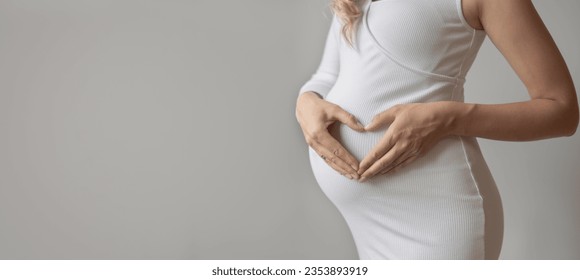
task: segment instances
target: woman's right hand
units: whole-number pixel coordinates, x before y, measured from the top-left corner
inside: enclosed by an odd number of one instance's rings
[[[307,144],[315,150],[317,154],[323,158],[331,167],[344,176],[350,179],[359,179],[358,169],[359,164],[352,154],[345,149],[328,131],[328,127],[337,121],[345,124],[352,129],[360,132],[364,132],[364,126],[358,122],[354,116],[335,104],[329,102],[321,98],[315,92],[305,92],[298,97],[296,105],[296,118],[302,129]]]

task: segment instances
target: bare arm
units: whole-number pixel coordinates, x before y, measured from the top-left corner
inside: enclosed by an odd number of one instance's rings
[[[578,103],[573,82],[565,62],[555,43],[530,0],[480,0],[476,1],[480,22],[491,40],[507,60],[526,87],[530,96],[530,101],[499,105],[455,104],[452,108],[456,115],[456,122],[450,132],[458,135],[475,136],[500,140],[524,141],[571,135],[575,133],[578,123]]]
[[[526,87],[530,97],[528,101],[497,105],[467,104],[459,102],[448,101],[418,104],[407,104],[396,106],[376,116],[366,129],[374,130],[387,124],[391,125],[378,145],[361,161],[359,172],[362,181],[378,174],[383,174],[403,167],[424,154],[441,138],[450,135],[470,136],[509,141],[525,141],[573,135],[578,127],[578,103],[574,86],[566,64],[555,43],[530,0],[472,0],[464,2],[473,7],[465,11],[476,15],[475,23],[485,30],[491,40],[507,60]]]

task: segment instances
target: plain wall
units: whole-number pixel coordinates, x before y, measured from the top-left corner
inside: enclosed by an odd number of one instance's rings
[[[311,172],[306,145],[293,113],[298,89],[317,68],[331,17],[326,0],[224,0],[220,1],[150,0],[60,0],[46,1],[0,0],[0,218],[0,259],[352,259],[357,257],[352,238],[340,214],[320,190]],[[504,202],[505,224],[503,259],[580,259],[580,171],[580,136],[522,143],[481,140],[482,149],[499,187]],[[527,100],[526,90],[498,51],[487,40],[467,78],[466,93],[468,102],[497,103]],[[580,2],[575,0],[533,1],[561,49],[576,82],[580,82],[580,38],[576,30],[580,23]]]

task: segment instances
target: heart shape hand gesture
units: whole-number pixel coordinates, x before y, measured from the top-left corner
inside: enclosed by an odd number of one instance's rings
[[[364,128],[353,115],[347,112],[339,106],[322,99],[313,93],[305,93],[300,96],[297,102],[296,116],[304,134],[307,143],[336,171],[350,179],[358,179],[363,182],[375,176],[397,171],[406,166],[425,154],[428,150],[442,138],[450,134],[456,120],[450,112],[448,102],[414,103],[397,105],[376,115],[370,123]],[[328,127],[336,121],[343,123],[352,129],[360,132],[375,131],[387,125],[389,127],[382,138],[360,163],[329,133]]]

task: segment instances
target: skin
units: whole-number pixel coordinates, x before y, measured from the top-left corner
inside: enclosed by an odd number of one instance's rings
[[[361,132],[365,131],[363,125],[359,123],[353,115],[347,112],[337,105],[326,101],[322,99],[314,92],[306,92],[298,98],[296,109],[296,117],[301,127],[307,143],[310,146],[334,169],[343,175],[350,179],[360,179],[358,172],[359,168],[359,163],[335,138],[331,136],[327,127],[337,121],[344,123],[352,129]]]
[[[390,125],[382,138],[355,169],[353,165],[356,161],[350,153],[328,134],[327,126],[339,120],[355,130],[354,122],[356,118],[339,107],[320,98],[316,93],[306,92],[297,99],[296,115],[308,143],[321,155],[325,157],[331,166],[345,176],[363,182],[375,176],[394,172],[406,166],[427,153],[440,139],[450,136],[467,136],[509,141],[527,141],[574,135],[579,123],[578,102],[573,82],[565,62],[555,43],[530,0],[462,0],[464,15],[468,23],[475,29],[485,30],[489,38],[506,59],[525,86],[530,97],[529,101],[503,104],[486,105],[447,101],[423,103],[400,104],[378,114],[363,130],[372,131]]]

